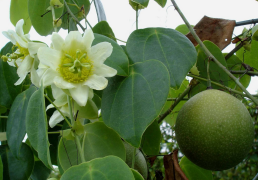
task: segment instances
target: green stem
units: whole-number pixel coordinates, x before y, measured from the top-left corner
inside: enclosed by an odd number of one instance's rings
[[[0,116],[0,120],[2,118],[7,119],[9,117],[7,116]]]
[[[73,113],[72,108],[71,99],[69,95],[67,95],[68,107],[69,107],[70,117],[72,124],[76,123],[75,122]]]
[[[213,81],[211,81],[210,80],[211,84],[213,84],[229,91],[230,92],[234,92],[232,93],[238,94],[244,97],[249,97],[247,95],[242,93],[242,92],[232,89],[226,86],[222,85],[219,83]],[[189,74],[186,76],[192,77],[199,80],[206,81],[207,83],[208,80],[204,78],[202,78],[198,76],[190,74]]]
[[[165,113],[161,114],[157,120],[159,124],[167,115],[169,115],[171,113],[176,106],[188,93],[192,87],[192,86],[189,85],[184,91],[175,101]]]
[[[52,15],[53,21],[53,23],[54,31],[57,32],[57,27],[55,25],[55,19],[56,21],[55,15],[55,11],[54,6],[51,6]]]
[[[138,30],[138,3],[136,6],[136,30]]]
[[[48,100],[59,112],[63,117],[64,118],[66,122],[69,126],[70,127],[72,128],[72,126],[66,117],[60,110],[52,101],[48,96],[44,95]]]
[[[210,59],[208,59],[207,66],[207,88],[211,88],[211,82],[209,69],[210,65]]]
[[[216,63],[229,77],[235,81],[235,82],[247,96],[249,98],[257,105],[258,105],[258,100],[251,95],[246,89],[233,74],[230,73],[225,66],[222,65],[211,53],[203,43],[195,32],[194,30],[181,11],[177,5],[175,1],[176,0],[171,0],[171,1],[175,8],[176,9],[183,20],[191,33],[206,55]]]
[[[60,134],[60,131],[55,131],[57,132],[48,132],[48,134]]]
[[[258,72],[251,71],[241,70],[235,71],[233,70],[229,71],[233,74],[246,74],[251,76],[256,75],[254,76],[258,76]]]
[[[75,133],[74,133],[76,145],[77,145],[77,148],[79,152],[81,159],[82,162],[86,162],[85,161],[84,153],[83,153],[80,141],[79,136]]]
[[[66,7],[68,12],[79,26],[80,26],[83,31],[87,30],[81,25],[81,23],[79,21],[72,12],[67,4],[65,0],[64,0],[64,4]]]

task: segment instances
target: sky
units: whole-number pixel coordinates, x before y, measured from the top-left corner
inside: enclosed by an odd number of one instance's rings
[[[254,0],[195,0],[176,0],[177,4],[188,20],[193,26],[205,15],[210,17],[227,19],[236,21],[236,22],[258,18],[257,7],[258,9],[258,2]],[[116,37],[126,42],[131,33],[136,29],[136,14],[129,4],[128,0],[101,0],[106,14],[107,21],[113,30]],[[150,0],[148,7],[139,12],[139,20],[138,25],[140,29],[151,27],[161,27],[174,29],[179,25],[184,23],[173,6],[170,0],[168,0],[166,6],[162,9],[154,0]],[[15,30],[9,19],[9,12],[10,0],[0,0],[0,15],[1,19],[0,32],[5,31],[10,29]],[[32,28],[29,34],[32,40],[37,40],[42,41],[50,45],[51,41],[49,36],[45,37],[39,36],[33,28]],[[93,27],[97,22],[97,17],[93,4],[87,19]],[[252,79],[251,85],[247,88],[252,94],[256,93],[258,78],[256,77]],[[10,41],[0,33],[0,48]],[[243,26],[235,28],[234,33],[236,35],[240,34],[243,30]],[[229,45],[223,52],[228,52],[235,47],[234,45]],[[59,33],[64,37],[68,34],[65,30]],[[252,27],[251,25],[247,25],[246,28]],[[84,22],[82,22],[83,26]]]

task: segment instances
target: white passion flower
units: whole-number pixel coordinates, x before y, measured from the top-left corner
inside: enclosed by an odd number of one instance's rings
[[[19,78],[15,85],[17,85],[21,84],[29,72],[31,73],[31,79],[32,83],[38,86],[39,77],[38,76],[36,72],[36,71],[38,64],[37,55],[36,57],[37,52],[40,47],[46,47],[46,45],[45,44],[36,42],[32,42],[29,38],[29,34],[24,34],[23,28],[24,20],[22,19],[17,22],[15,29],[15,31],[12,30],[4,31],[3,34],[5,36],[17,47],[17,49],[14,53],[10,54],[7,56],[9,65],[18,67],[17,72]]]
[[[64,40],[59,34],[53,33],[51,38],[52,42],[53,48],[43,47],[38,50],[38,55],[40,63],[44,65],[45,67],[49,67],[42,76],[41,81],[43,81],[44,86],[55,84],[57,87],[62,89],[74,99],[79,106],[85,106],[88,99],[92,99],[93,95],[93,89],[98,90],[102,90],[107,86],[108,80],[104,77],[111,77],[116,75],[117,71],[114,69],[104,64],[104,61],[111,55],[113,48],[111,44],[107,42],[102,42],[93,46],[91,46],[94,39],[94,35],[91,29],[87,29],[83,36],[77,31],[71,31]]]
[[[95,103],[90,99],[89,99],[86,105],[87,106],[80,106],[75,102],[73,105],[73,114],[74,116],[77,114],[77,120],[81,121],[82,125],[84,119],[90,119],[91,121],[97,119],[98,119],[98,109]],[[55,101],[53,102],[55,105],[63,114],[71,119],[68,104],[67,95],[61,90],[63,89],[58,88],[53,84],[51,87],[53,96],[55,99]],[[60,113],[58,110],[55,110],[51,117],[50,116],[49,125],[52,129],[57,124],[62,121],[64,120],[64,118]],[[48,104],[47,110],[54,107],[51,103],[49,106]]]

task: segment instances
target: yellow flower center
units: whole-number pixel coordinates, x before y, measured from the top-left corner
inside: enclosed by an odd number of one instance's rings
[[[88,52],[82,52],[79,50],[78,50],[74,53],[64,54],[64,56],[62,58],[61,63],[59,66],[59,71],[64,79],[69,82],[74,83],[80,83],[85,81],[86,80],[92,75],[93,71],[93,65],[92,61],[88,58],[87,53]]]
[[[18,47],[20,54],[19,58],[24,59],[28,54],[29,56],[29,52],[28,48],[21,47],[17,42],[16,46]],[[22,55],[24,56],[21,56]]]

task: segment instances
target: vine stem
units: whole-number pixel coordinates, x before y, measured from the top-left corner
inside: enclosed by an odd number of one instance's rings
[[[188,93],[192,87],[190,84],[184,91],[175,101],[166,112],[159,116],[159,117],[157,120],[159,124],[165,117],[171,113],[176,106]]]
[[[57,27],[55,25],[55,19],[56,21],[55,15],[55,11],[54,6],[51,6],[52,15],[53,21],[53,23],[54,31],[57,32]]]
[[[234,92],[232,93],[238,94],[244,97],[249,97],[247,95],[242,93],[242,92],[232,89],[226,86],[224,86],[219,83],[213,81],[209,81],[212,82],[210,83],[216,85],[220,87],[229,91],[230,92]],[[187,76],[197,79],[197,80],[208,81],[207,79],[203,78],[200,77],[195,75],[189,74]]]
[[[195,32],[193,28],[191,26],[187,19],[186,19],[184,15],[177,5],[175,1],[176,0],[171,0],[172,3],[175,8],[176,9],[183,20],[191,33],[206,55],[216,63],[230,78],[234,80],[236,84],[244,91],[242,92],[246,93],[247,97],[251,99],[257,106],[258,104],[258,100],[251,95],[246,89],[233,74],[230,73],[225,66],[222,65],[211,53],[203,43]]]
[[[136,6],[136,30],[138,30],[138,3]]]
[[[70,117],[72,124],[76,123],[75,122],[73,113],[72,108],[72,104],[71,99],[69,95],[67,95],[68,107],[69,107]]]
[[[85,162],[85,159],[83,151],[81,145],[79,137],[76,133],[74,133],[75,139],[76,144],[78,148],[77,148],[79,152],[81,159],[82,163]]]
[[[68,127],[72,127],[72,126],[66,117],[60,110],[53,102],[49,97],[44,94],[44,95],[48,100],[58,111],[63,117],[68,125],[70,126]]]
[[[9,117],[7,116],[0,116],[0,119],[3,118],[7,119]]]
[[[68,12],[79,26],[80,26],[80,28],[84,31],[87,29],[83,27],[79,21],[72,12],[67,4],[65,0],[64,0],[64,4],[66,7]]]

